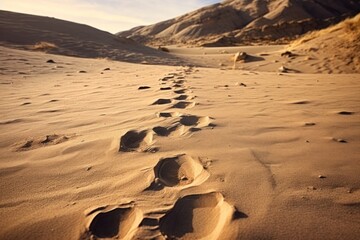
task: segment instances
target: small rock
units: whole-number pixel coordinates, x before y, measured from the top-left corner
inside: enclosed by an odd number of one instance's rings
[[[220,68],[221,67],[225,66],[225,64],[223,63],[219,63]]]
[[[306,125],[304,126],[313,126],[317,124],[312,122],[308,122],[304,124]]]
[[[284,66],[282,66],[277,70],[282,73],[286,73],[288,70],[289,69]]]
[[[160,46],[159,45],[158,50],[165,52],[170,52],[170,50],[169,49],[165,47]]]
[[[318,178],[322,179],[327,177],[323,175],[318,175]]]
[[[247,57],[248,59],[248,54],[245,52],[237,52],[234,57],[234,60],[237,61],[246,61]]]
[[[103,69],[103,71],[109,71],[110,69],[111,68],[107,68]]]
[[[87,166],[86,171],[90,171],[92,169],[91,165],[90,167],[88,167]]]
[[[87,72],[83,70],[79,70],[81,71],[78,71],[78,73],[87,73]]]
[[[51,59],[50,59],[45,62],[47,63],[55,63],[55,61]]]
[[[307,189],[310,190],[316,190],[316,187],[312,186],[308,186]]]
[[[285,57],[291,57],[295,55],[293,53],[289,51],[286,51],[280,54],[282,55],[280,56]]]

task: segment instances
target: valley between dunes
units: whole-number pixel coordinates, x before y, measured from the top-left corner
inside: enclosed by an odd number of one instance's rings
[[[320,61],[310,66],[307,61],[274,57],[285,50],[284,46],[267,47],[243,47],[239,49],[258,56],[263,52],[265,60],[248,64],[238,63],[234,71],[230,59],[231,51],[227,48],[212,49],[200,48],[170,48],[175,55],[197,64],[193,66],[170,66],[117,62],[104,59],[86,59],[19,50],[1,47],[0,104],[0,178],[0,239],[89,239],[108,238],[131,239],[360,239],[360,173],[359,74],[325,74],[328,70]],[[301,73],[279,73],[275,70],[283,64],[301,69]]]

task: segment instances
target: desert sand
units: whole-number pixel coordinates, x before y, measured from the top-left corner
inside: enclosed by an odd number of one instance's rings
[[[168,46],[171,65],[165,65],[167,58],[156,57],[156,65],[149,64],[140,54],[129,62],[114,61],[108,58],[80,58],[11,48],[0,46],[0,117],[0,239],[259,239],[360,239],[360,233],[360,123],[360,83],[358,70],[335,63],[322,67],[320,57],[317,65],[304,60],[309,56],[280,56],[290,48],[286,45],[224,48],[189,48]],[[231,57],[237,51],[246,51],[251,61],[239,62],[233,69]],[[278,71],[284,65],[287,71]]]

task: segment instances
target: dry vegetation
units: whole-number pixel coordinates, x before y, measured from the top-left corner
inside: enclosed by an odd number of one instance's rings
[[[290,45],[290,47],[295,47],[307,42],[308,42],[319,37],[324,36],[331,33],[336,32],[343,30],[344,34],[341,34],[342,39],[349,42],[356,41],[360,40],[360,14],[359,14],[353,18],[348,19],[340,23],[328,28],[321,30],[317,31],[313,31],[296,40],[293,41]]]

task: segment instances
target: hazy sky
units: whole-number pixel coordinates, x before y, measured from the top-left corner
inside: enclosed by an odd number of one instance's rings
[[[122,30],[126,30],[139,25],[146,25],[169,19],[210,4],[220,2],[220,0],[0,0],[0,9],[43,16],[48,16],[90,25],[97,28],[114,33]]]

